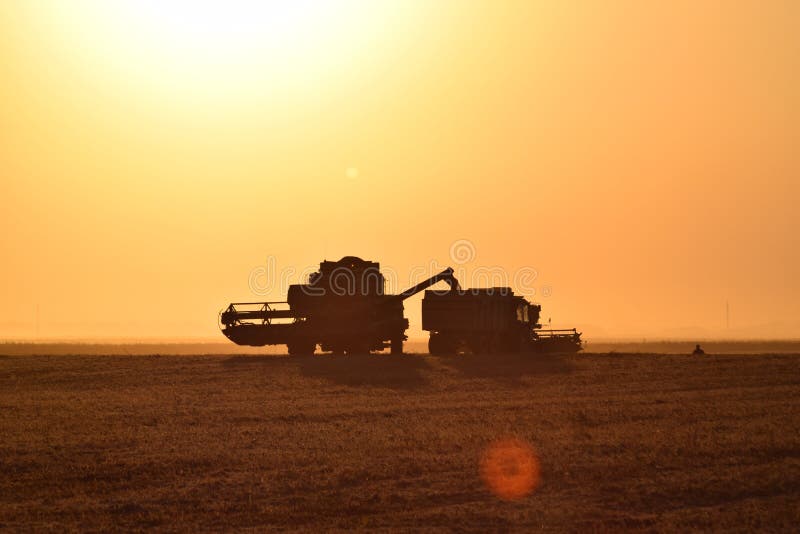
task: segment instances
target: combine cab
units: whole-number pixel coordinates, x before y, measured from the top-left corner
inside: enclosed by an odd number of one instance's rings
[[[529,303],[524,297],[515,295],[510,287],[458,290],[446,292],[426,291],[422,304],[423,329],[430,331],[429,350],[431,354],[452,354],[462,351],[477,353],[522,352],[576,352],[582,350],[580,334],[575,330],[542,330],[539,321],[541,306]]]

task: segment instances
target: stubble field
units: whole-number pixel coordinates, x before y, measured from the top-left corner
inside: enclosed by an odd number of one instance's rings
[[[0,356],[0,529],[105,531],[111,529],[213,530],[252,529],[349,530],[353,529],[560,530],[579,531],[794,530],[800,518],[800,360],[791,355],[730,355],[695,358],[679,355],[607,354],[538,357],[482,356],[435,357],[414,354],[347,357],[318,356],[300,359],[270,355],[145,356]],[[541,468],[540,486],[520,500],[506,501],[493,494],[480,476],[480,460],[491,443],[513,436],[535,449]]]

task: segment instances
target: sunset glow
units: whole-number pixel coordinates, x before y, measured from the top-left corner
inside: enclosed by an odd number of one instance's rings
[[[800,521],[799,488],[800,362],[800,0],[0,0],[0,507],[0,531],[73,531],[620,532],[794,531]]]
[[[679,1],[664,4],[556,2],[397,2],[77,0],[73,2],[3,2],[0,11],[0,148],[2,183],[3,256],[0,334],[14,338],[74,336],[217,336],[216,315],[230,300],[285,299],[284,294],[254,295],[248,284],[251,273],[273,261],[279,273],[300,273],[324,260],[357,254],[398,272],[396,290],[402,290],[420,268],[453,265],[452,244],[468,239],[476,254],[460,268],[537,272],[534,295],[554,325],[577,326],[588,336],[793,337],[800,323],[797,298],[800,257],[790,243],[798,221],[798,69],[797,2],[746,2],[728,5]],[[406,303],[411,336],[421,336],[419,299]],[[102,311],[109,296],[118,304],[112,317]]]
[[[229,106],[224,98],[246,98],[250,101],[283,92],[296,91],[299,100],[310,89],[309,84],[338,84],[344,76],[356,76],[358,69],[366,68],[369,54],[392,45],[385,38],[385,26],[413,13],[397,5],[395,10],[356,0],[340,1],[235,0],[228,2],[213,0],[161,2],[153,0],[122,0],[114,2],[88,1],[56,4],[55,10],[58,24],[50,38],[68,40],[79,47],[84,58],[97,63],[91,68],[103,71],[102,76],[117,77],[117,83],[155,92],[157,98],[171,98],[170,92],[179,92],[185,97],[196,98],[206,105]],[[89,75],[101,75],[97,70]]]

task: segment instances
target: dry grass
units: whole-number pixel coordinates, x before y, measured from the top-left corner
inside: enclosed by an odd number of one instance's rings
[[[663,530],[793,530],[800,517],[800,366],[793,356],[664,356],[587,354],[562,358],[385,356],[294,359],[271,356],[0,356],[0,529],[76,529],[93,531],[155,527],[166,530],[279,529],[433,529],[614,531],[622,529]],[[514,435],[534,445],[542,462],[539,491],[517,502],[503,502],[487,492],[477,468],[482,451],[497,437]]]

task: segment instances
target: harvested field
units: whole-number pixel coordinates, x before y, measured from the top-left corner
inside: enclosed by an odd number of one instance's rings
[[[0,356],[0,529],[102,530],[156,528],[168,530],[273,529],[413,529],[604,531],[631,530],[794,530],[800,516],[800,359],[790,355],[670,356],[641,354],[586,354],[564,357],[464,356],[440,358],[414,354],[402,356],[316,357],[300,359],[269,355],[137,356]],[[489,491],[478,468],[486,447],[507,436],[528,444],[538,453],[542,480],[536,491],[516,501],[504,501]]]

